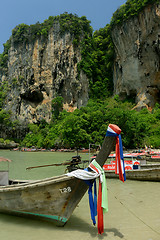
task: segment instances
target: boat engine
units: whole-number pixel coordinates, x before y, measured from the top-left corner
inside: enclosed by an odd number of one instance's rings
[[[80,169],[80,167],[81,166],[77,165],[81,163],[81,158],[78,154],[77,156],[73,156],[69,166],[67,166],[68,173],[69,172],[71,172],[75,170]]]

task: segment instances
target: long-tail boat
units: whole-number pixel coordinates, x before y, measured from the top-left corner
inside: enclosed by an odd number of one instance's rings
[[[35,217],[50,220],[54,222],[58,225],[62,226],[67,222],[75,208],[82,198],[88,189],[88,185],[83,180],[76,178],[72,176],[64,175],[54,177],[33,181],[23,181],[19,182],[13,181],[8,181],[9,183],[4,186],[0,186],[0,212],[17,215],[23,215],[31,217]],[[102,167],[104,164],[116,143],[116,137],[110,136],[105,136],[103,144],[101,149],[99,153],[96,158],[96,162]],[[116,125],[112,125],[120,131],[122,131]]]
[[[141,165],[141,168],[139,169],[126,170],[126,178],[132,180],[147,181],[160,182],[160,164],[150,164],[146,165]],[[117,178],[118,176],[116,175],[114,170],[105,170],[105,164],[104,166],[105,174],[107,178]]]

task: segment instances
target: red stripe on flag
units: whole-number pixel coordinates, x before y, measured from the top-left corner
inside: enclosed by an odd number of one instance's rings
[[[100,172],[98,170],[92,163],[88,166],[93,169],[98,173]]]

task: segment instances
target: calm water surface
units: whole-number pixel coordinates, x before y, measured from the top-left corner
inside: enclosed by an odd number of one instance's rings
[[[160,240],[160,183],[149,182],[129,181],[129,180],[123,183],[116,179],[107,179],[108,193],[109,211],[104,218],[105,232],[102,236],[98,236],[97,232],[97,228],[93,226],[90,217],[88,202],[88,194],[85,195],[71,217],[67,224],[62,228],[55,226],[51,223],[35,220],[2,214],[0,214],[0,239],[9,240],[40,240],[63,239],[68,240],[77,239],[81,240],[102,239],[117,240],[115,239],[130,240]],[[30,170],[26,170],[26,167],[47,164],[64,162],[67,160],[71,160],[71,157],[76,153],[63,153],[41,152],[17,152],[0,150],[0,156],[1,156],[11,159],[12,161],[9,166],[9,177],[15,179],[39,179],[59,175],[65,172],[65,166],[40,168]],[[82,159],[89,159],[88,154],[81,154]],[[0,169],[6,168],[6,164],[2,162]]]

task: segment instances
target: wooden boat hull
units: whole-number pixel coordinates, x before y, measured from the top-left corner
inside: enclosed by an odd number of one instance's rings
[[[59,225],[63,226],[68,220],[75,208],[78,204],[88,189],[88,185],[82,180],[78,179],[74,177],[70,177],[66,175],[56,177],[23,183],[23,181],[19,184],[8,185],[0,187],[0,212],[3,212],[11,214],[23,215],[33,217],[37,217],[43,219],[52,221]],[[103,144],[101,149],[96,158],[96,161],[102,168],[103,166],[116,143],[116,137],[105,136]],[[119,135],[121,131],[117,125],[108,125],[113,128]]]
[[[42,181],[33,181],[33,182],[2,187],[0,187],[0,212],[3,212],[16,215],[22,215],[41,219],[48,220],[54,222],[58,225],[63,226],[67,221],[71,215],[77,205],[87,190],[88,186],[84,181],[71,177],[65,175],[60,176],[52,178],[45,179]]]
[[[160,168],[154,168],[150,169],[139,169],[126,171],[126,179],[134,180],[147,181],[154,181],[159,182],[160,180]],[[118,178],[119,176],[115,174],[115,171],[105,171],[105,174],[107,178]]]

